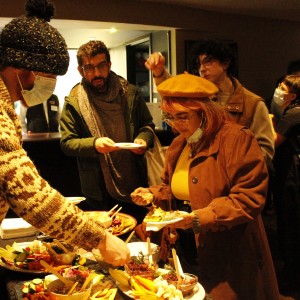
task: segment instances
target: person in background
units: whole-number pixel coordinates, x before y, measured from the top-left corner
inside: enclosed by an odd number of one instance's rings
[[[283,106],[278,103],[277,104],[278,97],[276,94],[276,89],[275,91],[275,95],[269,99],[269,108],[270,112],[272,115],[273,119],[273,123],[278,123],[283,113]],[[284,78],[287,75],[300,75],[300,60],[292,60],[294,61],[290,61],[287,67],[286,71],[286,75],[283,76],[282,76],[278,79],[276,83],[276,87],[278,87]]]
[[[223,106],[230,114],[235,123],[246,126],[251,129],[258,141],[268,166],[270,166],[274,155],[274,145],[272,125],[267,107],[263,99],[245,88],[233,75],[234,67],[234,58],[231,49],[222,42],[215,40],[208,40],[200,43],[198,47],[195,45],[194,54],[200,76],[214,83],[219,88],[219,92],[217,96],[217,102]],[[145,65],[150,70],[152,70],[156,85],[158,85],[166,79],[170,77],[165,67],[165,58],[157,52],[150,55]]]
[[[147,211],[138,207],[131,202],[130,194],[137,186],[147,186],[147,177],[146,166],[143,155],[146,149],[153,144],[153,134],[149,126],[154,129],[152,117],[145,102],[137,88],[115,73],[111,69],[110,53],[105,44],[101,41],[94,40],[82,45],[77,51],[78,70],[82,77],[82,81],[74,87],[66,98],[62,112],[60,124],[61,132],[61,149],[66,155],[77,157],[82,193],[87,198],[84,209],[93,210],[107,210],[119,203],[122,207],[122,211],[133,215],[138,221],[142,220]],[[134,149],[121,149],[114,144],[118,142],[133,142],[142,146]]]
[[[286,75],[283,79],[274,93],[274,99],[282,109],[283,113],[279,121],[274,125],[275,133],[275,154],[273,162],[275,171],[273,190],[274,201],[277,214],[277,227],[279,248],[282,260],[284,261],[285,275],[290,286],[285,288],[294,289],[299,287],[300,281],[299,269],[300,267],[300,75]]]
[[[36,105],[28,108],[21,104],[20,111],[19,115],[22,126],[23,132],[28,133],[36,133],[55,132],[59,132],[59,122],[60,118],[59,105],[59,101],[58,97],[53,93],[48,100],[41,104]]]
[[[21,125],[17,114],[14,109],[14,102],[20,100],[22,104],[29,107],[44,102],[53,94],[57,76],[65,74],[69,64],[69,57],[65,41],[59,32],[48,23],[54,14],[54,5],[46,0],[28,0],[25,5],[26,15],[11,20],[2,30],[0,36],[0,143],[0,225],[10,207],[18,215],[45,234],[74,246],[78,246],[88,251],[97,248],[101,251],[104,260],[114,265],[124,265],[129,259],[129,250],[123,241],[109,233],[75,205],[65,199],[59,192],[54,189],[42,178],[22,147],[22,136]]]
[[[261,212],[265,203],[268,183],[268,174],[265,161],[256,139],[248,128],[226,120],[228,117],[224,109],[213,101],[218,89],[214,84],[203,78],[188,74],[183,74],[172,77],[160,84],[157,89],[162,98],[160,107],[166,116],[166,122],[179,133],[167,150],[162,185],[136,189],[132,194],[133,201],[139,205],[148,205],[152,203],[165,209],[171,204],[173,209],[181,209],[185,204],[190,206],[189,214],[183,215],[183,220],[168,226],[178,230],[180,241],[182,231],[193,229],[197,249],[198,265],[184,265],[184,271],[196,274],[207,293],[215,300],[248,300],[252,299],[269,300],[279,299],[278,287],[269,247],[261,216]],[[180,260],[184,261],[186,257],[180,255]]]

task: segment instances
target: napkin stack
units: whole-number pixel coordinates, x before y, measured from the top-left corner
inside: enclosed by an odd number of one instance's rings
[[[2,223],[0,227],[0,235],[2,239],[8,239],[22,237],[31,236],[37,234],[38,230],[34,227],[21,218],[7,218],[2,221]]]

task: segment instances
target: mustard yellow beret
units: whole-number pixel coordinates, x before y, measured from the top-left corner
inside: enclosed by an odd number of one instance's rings
[[[211,82],[201,77],[189,74],[181,74],[176,76],[175,76],[168,79],[157,86],[158,93],[162,96],[171,97],[177,97],[198,98],[204,98],[209,97],[215,95],[218,91],[217,86]]]

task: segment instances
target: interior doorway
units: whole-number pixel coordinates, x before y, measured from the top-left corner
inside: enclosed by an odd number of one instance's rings
[[[149,56],[151,49],[151,45],[150,36],[145,38],[144,38],[129,44],[126,46],[127,66],[127,80],[132,84],[136,85],[140,89],[145,101],[148,102],[152,102],[152,89],[151,84],[152,82],[150,78],[150,72],[146,68],[144,64]]]

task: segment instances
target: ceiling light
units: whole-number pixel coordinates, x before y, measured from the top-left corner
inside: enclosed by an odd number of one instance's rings
[[[117,30],[115,27],[111,27],[113,28],[110,28],[110,33],[114,33],[118,31]]]

